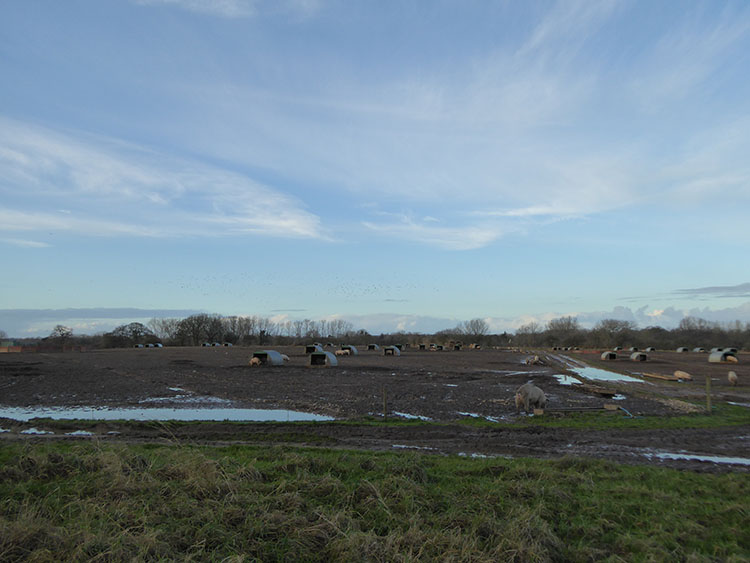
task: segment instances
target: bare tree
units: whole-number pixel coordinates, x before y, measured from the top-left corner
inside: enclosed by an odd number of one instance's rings
[[[460,332],[477,339],[482,337],[489,333],[489,325],[484,319],[476,318],[469,321],[467,321],[459,325]]]

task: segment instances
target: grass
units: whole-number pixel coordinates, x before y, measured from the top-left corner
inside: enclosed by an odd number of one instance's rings
[[[750,482],[745,474],[708,475],[657,468],[624,466],[597,460],[470,459],[448,456],[234,445],[222,448],[150,445],[115,446],[92,443],[25,443],[0,445],[0,561],[119,560],[310,561],[741,561],[750,559]]]
[[[551,412],[546,413],[542,416],[520,417],[515,423],[503,423],[503,427],[518,425],[525,427],[535,426],[549,428],[569,428],[585,430],[631,429],[682,429],[715,428],[731,426],[741,426],[750,424],[750,410],[745,407],[726,404],[714,404],[711,415],[705,413],[678,415],[648,415],[629,417],[620,411],[572,412],[562,414]],[[481,418],[469,418],[460,420],[459,424],[483,427],[496,427],[497,424]]]

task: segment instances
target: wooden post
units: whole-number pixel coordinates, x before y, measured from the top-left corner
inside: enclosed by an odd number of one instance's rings
[[[383,416],[385,422],[387,419],[387,393],[385,385],[384,384],[382,389],[383,395]]]
[[[711,379],[710,375],[706,375],[706,407],[708,414],[711,414],[712,407],[711,402]]]

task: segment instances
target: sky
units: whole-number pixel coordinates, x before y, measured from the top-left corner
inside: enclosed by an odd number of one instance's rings
[[[687,315],[723,322],[750,320],[750,3],[739,2],[563,1],[151,0],[4,0],[0,8],[0,330],[16,337],[46,335],[58,323],[92,335],[126,322],[198,312],[265,316],[277,321],[341,318],[373,333],[397,331],[433,332],[481,317],[497,332],[570,314],[587,328],[606,317],[671,328]]]

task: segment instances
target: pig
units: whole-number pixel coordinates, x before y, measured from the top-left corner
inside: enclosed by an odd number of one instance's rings
[[[257,357],[253,357],[250,361],[249,363],[250,367],[259,367],[262,365],[262,361]]]
[[[731,386],[736,386],[738,382],[738,378],[736,373],[733,371],[729,371],[728,374],[728,380]]]
[[[519,387],[515,395],[515,399],[516,411],[519,412],[522,404],[527,413],[531,412],[531,408],[545,408],[547,400],[543,391],[532,383],[527,383]]]

